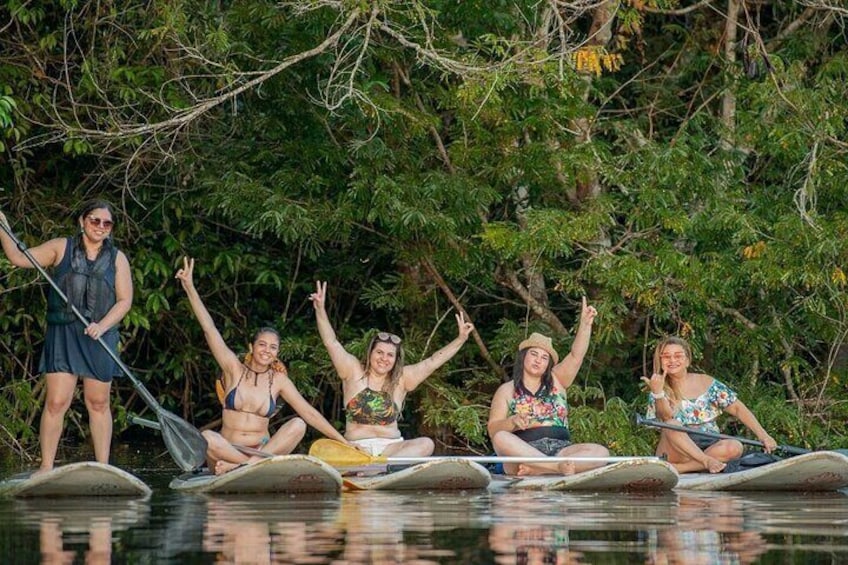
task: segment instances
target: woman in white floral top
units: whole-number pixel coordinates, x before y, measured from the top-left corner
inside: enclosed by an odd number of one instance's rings
[[[723,412],[727,412],[743,423],[764,445],[767,453],[776,448],[776,442],[765,430],[754,415],[737,397],[733,390],[709,375],[688,372],[692,357],[690,345],[682,338],[670,337],[660,342],[655,351],[653,376],[641,378],[651,388],[646,417],[677,425],[714,433],[720,432],[715,420]],[[743,445],[738,440],[724,439],[719,440],[672,430],[663,429],[656,451],[657,456],[665,456],[680,473],[705,471],[715,473],[723,471],[727,461],[742,456]]]

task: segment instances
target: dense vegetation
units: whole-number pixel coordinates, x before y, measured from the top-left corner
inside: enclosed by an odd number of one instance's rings
[[[608,444],[618,453],[647,452],[654,436],[627,423],[644,401],[637,377],[650,371],[651,346],[663,335],[678,334],[692,340],[697,367],[733,385],[779,441],[808,447],[846,446],[846,383],[848,184],[846,9],[837,0],[659,0],[529,1],[310,0],[279,2],[8,0],[0,11],[0,207],[29,244],[71,233],[74,206],[89,195],[105,196],[123,209],[115,238],[131,259],[137,298],[122,331],[124,359],[169,409],[202,426],[219,417],[212,381],[217,371],[173,275],[182,254],[197,257],[198,288],[230,345],[243,352],[254,327],[272,323],[284,334],[282,356],[301,390],[341,426],[340,388],[316,332],[308,296],[316,279],[329,280],[329,311],[340,337],[352,351],[361,352],[373,328],[401,333],[410,360],[422,358],[456,335],[452,312],[462,307],[476,324],[477,333],[454,360],[423,386],[406,408],[406,434],[431,433],[446,448],[486,449],[485,422],[490,395],[511,365],[517,343],[530,330],[544,331],[566,352],[583,294],[600,310],[589,355],[570,395],[573,433],[580,439]],[[0,442],[20,450],[33,449],[43,389],[35,371],[43,335],[45,286],[34,271],[15,270],[0,260]],[[127,412],[145,410],[128,381],[115,386],[114,407],[121,430]],[[84,406],[76,403],[69,434],[85,435]]]

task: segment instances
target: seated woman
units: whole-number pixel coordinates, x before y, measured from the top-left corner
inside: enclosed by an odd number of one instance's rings
[[[650,378],[640,378],[649,386],[650,394],[646,417],[711,433],[720,433],[716,420],[723,411],[732,415],[742,422],[764,445],[767,453],[776,448],[776,442],[764,429],[753,414],[726,385],[708,375],[688,371],[692,358],[690,345],[679,337],[669,337],[659,343],[654,354],[654,372]],[[727,461],[742,456],[743,446],[739,441],[728,439],[714,439],[678,431],[662,429],[656,452],[657,456],[663,456],[681,473],[694,472],[707,470],[711,473],[722,472]]]
[[[455,355],[467,340],[474,325],[464,320],[463,314],[457,315],[458,335],[454,340],[425,360],[412,365],[405,365],[401,337],[390,333],[379,332],[370,341],[363,363],[344,349],[337,339],[325,309],[327,283],[317,281],[316,292],[310,295],[315,311],[319,333],[335,368],[342,381],[346,420],[345,437],[354,445],[373,456],[430,456],[434,450],[434,443],[430,438],[422,437],[408,440],[403,438],[397,425],[405,397],[441,366]]]
[[[582,302],[581,318],[571,350],[561,363],[550,338],[534,332],[519,345],[512,380],[501,385],[493,396],[488,423],[488,431],[497,455],[504,456],[608,457],[610,452],[602,445],[587,443],[573,444],[570,440],[566,391],[573,382],[583,361],[590,340],[593,321],[597,314],[596,308],[587,305],[585,296]],[[510,475],[571,474],[602,466],[603,462],[568,461],[560,463],[504,464],[504,472]]]
[[[234,445],[248,446],[273,455],[289,454],[305,435],[307,423],[328,437],[346,443],[343,436],[314,408],[303,398],[287,375],[286,369],[277,358],[280,340],[279,334],[272,328],[261,328],[254,337],[250,351],[243,362],[228,348],[201,299],[193,283],[194,259],[184,258],[184,265],[176,274],[186,292],[192,309],[204,332],[207,343],[222,372],[222,379],[225,393],[221,433],[208,430],[202,433],[208,442],[207,460],[209,468],[217,474],[221,474],[243,464],[262,460],[260,456],[248,456],[240,452]],[[301,418],[294,418],[279,428],[273,436],[269,433],[269,420],[277,411],[277,398],[283,398]]]

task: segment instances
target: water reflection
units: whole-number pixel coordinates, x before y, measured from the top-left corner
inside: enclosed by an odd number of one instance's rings
[[[680,564],[703,565],[722,563],[752,564],[767,551],[766,540],[760,532],[746,528],[746,524],[755,522],[755,505],[746,504],[743,498],[732,495],[712,496],[708,497],[680,494],[676,508],[676,523],[674,527],[657,531],[657,550],[651,553],[649,563],[659,565],[673,565]]]
[[[148,519],[150,508],[147,500],[98,499],[49,499],[15,500],[13,506],[15,514],[21,517],[21,524],[27,529],[38,529],[41,563],[60,564],[79,562],[93,565],[108,564],[112,562],[112,549],[116,540],[116,534],[141,525]]]
[[[617,563],[670,564],[787,562],[822,563],[848,562],[848,496],[834,492],[810,495],[698,493],[634,494],[553,493],[521,491],[461,493],[410,493],[356,492],[330,496],[289,496],[209,497],[158,490],[151,502],[102,499],[0,501],[0,556],[3,562],[26,563],[311,563],[342,564],[459,563],[538,564]]]
[[[507,565],[542,563],[571,564],[596,562],[602,553],[605,561],[654,564],[689,564],[756,563],[768,553],[804,555],[803,561],[848,562],[848,497],[839,493],[788,495],[675,492],[658,496],[524,492],[505,492],[492,500],[489,542],[496,563]]]

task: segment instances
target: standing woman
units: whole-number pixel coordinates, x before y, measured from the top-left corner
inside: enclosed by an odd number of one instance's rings
[[[70,406],[79,376],[83,378],[83,388],[96,461],[108,464],[112,432],[112,417],[110,407],[110,390],[113,377],[121,375],[120,368],[96,340],[100,338],[116,355],[119,338],[117,326],[131,308],[133,292],[129,262],[125,255],[114,246],[111,236],[116,221],[112,205],[102,200],[92,200],[83,204],[77,218],[81,233],[74,237],[52,239],[29,250],[34,259],[44,268],[54,268],[53,277],[69,300],[90,322],[86,327],[51,287],[48,294],[46,339],[39,365],[39,372],[46,375],[46,400],[40,423],[41,471],[53,469],[66,411]],[[12,264],[23,269],[34,267],[5,232],[0,231],[3,250]],[[0,212],[0,221],[8,225],[5,216]]]
[[[501,385],[493,396],[488,424],[488,431],[497,455],[504,456],[608,457],[609,452],[605,446],[588,443],[573,444],[570,439],[566,391],[572,384],[581,366],[590,341],[592,325],[597,312],[583,297],[580,321],[571,350],[561,363],[549,337],[535,333],[519,344],[512,380]],[[504,464],[504,472],[510,475],[571,474],[602,466],[603,462],[564,462],[535,464]]]
[[[381,331],[372,338],[367,349],[364,364],[345,350],[336,337],[325,309],[327,283],[317,281],[316,292],[310,295],[315,311],[319,333],[342,383],[346,418],[345,436],[353,445],[374,456],[430,456],[434,450],[434,443],[428,436],[407,440],[402,437],[398,425],[404,401],[408,393],[416,389],[424,380],[455,355],[466,341],[474,327],[472,323],[465,321],[463,314],[457,315],[458,337],[428,358],[413,365],[405,365],[401,337]]]
[[[727,412],[742,422],[764,445],[765,451],[770,452],[778,445],[760,424],[755,416],[737,397],[736,393],[720,381],[706,374],[688,372],[693,357],[688,342],[678,337],[668,337],[659,343],[654,354],[654,372],[650,378],[640,377],[650,388],[647,418],[716,434],[720,433],[716,420],[722,412]],[[681,473],[694,472],[707,470],[711,473],[722,472],[727,461],[742,456],[743,445],[738,440],[708,438],[683,432],[662,429],[656,452],[657,456],[664,456]]]
[[[276,455],[290,454],[305,435],[307,423],[328,437],[346,443],[343,436],[313,407],[303,398],[287,375],[286,368],[277,358],[281,338],[276,330],[268,327],[262,328],[255,334],[249,352],[242,362],[226,344],[196,290],[193,280],[194,259],[184,257],[183,267],[176,274],[187,294],[191,307],[203,330],[208,345],[222,372],[222,380],[225,393],[223,400],[222,426],[220,433],[209,430],[202,432],[208,443],[207,458],[208,466],[217,474],[222,474],[240,465],[261,460],[259,456],[248,457],[236,449],[233,444],[247,446]],[[277,412],[277,397],[286,401],[301,418],[293,418],[271,435],[269,429],[270,418]]]

